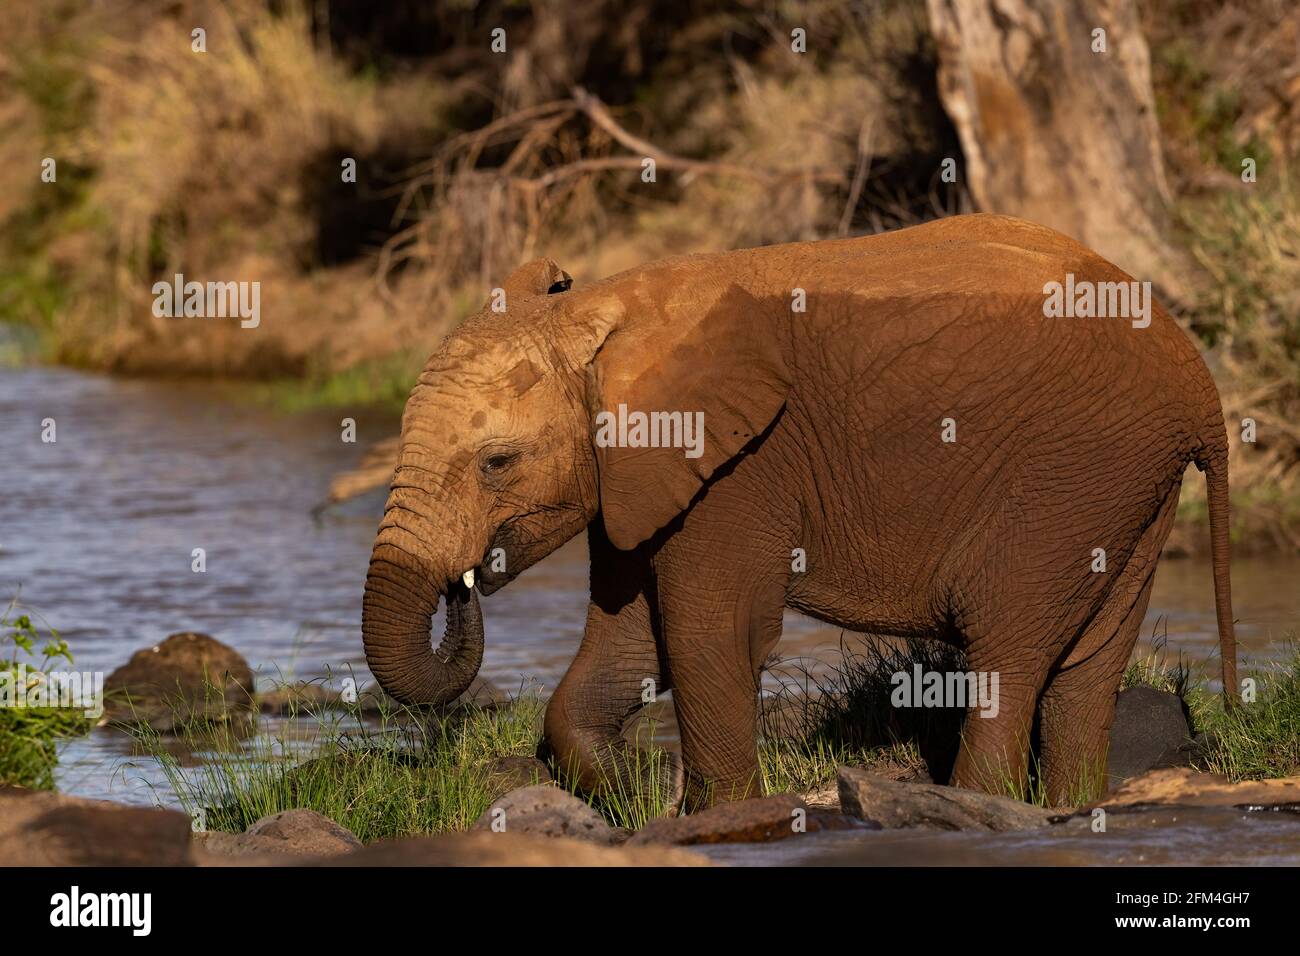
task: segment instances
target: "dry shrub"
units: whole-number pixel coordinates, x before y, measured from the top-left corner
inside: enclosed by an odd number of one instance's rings
[[[1231,449],[1235,544],[1238,550],[1300,549],[1300,281],[1300,202],[1291,172],[1300,153],[1300,10],[1283,0],[1223,3],[1216,0],[1159,0],[1143,7],[1153,58],[1153,77],[1172,185],[1177,194],[1183,241],[1209,277],[1186,321],[1203,342],[1223,400]],[[1191,480],[1184,485],[1182,514],[1205,522],[1204,484]],[[1183,530],[1181,548],[1194,551],[1208,549],[1208,535]],[[1248,157],[1257,162],[1257,182],[1243,183],[1241,162]],[[1257,442],[1242,443],[1242,420],[1256,420]]]
[[[908,74],[933,62],[922,4],[890,1],[868,8],[824,0],[809,4],[747,4],[745,11],[701,10],[676,20],[669,48],[660,52],[660,73],[633,105],[604,107],[588,110],[582,89],[559,90],[560,77],[578,77],[589,52],[572,8],[558,20],[573,25],[577,36],[562,68],[550,68],[543,86],[555,96],[544,103],[511,93],[503,99],[522,106],[445,143],[409,185],[407,205],[420,211],[418,222],[392,239],[381,266],[385,273],[416,263],[424,279],[446,289],[490,287],[518,263],[544,251],[558,255],[580,279],[603,275],[658,256],[873,231],[956,210],[959,195],[938,197],[935,180],[941,155],[956,155],[955,144],[932,90],[914,88]],[[674,5],[642,2],[613,20],[648,26]],[[519,63],[551,48],[553,30],[540,29],[529,36]],[[809,53],[791,51],[790,23],[807,25]],[[648,156],[657,160],[655,183],[641,180],[641,161]],[[635,44],[623,37],[625,60],[634,60]],[[534,4],[536,19],[549,4]],[[512,64],[504,86],[515,82]]]
[[[319,43],[302,6],[239,0],[232,3],[74,4],[57,33],[89,90],[87,114],[75,128],[48,141],[62,163],[87,171],[81,198],[44,245],[45,261],[70,290],[66,305],[52,317],[56,359],[126,370],[245,375],[303,373],[315,366],[339,367],[400,348],[418,328],[430,342],[437,338],[417,303],[400,296],[379,297],[370,264],[363,259],[324,269],[319,259],[320,199],[315,181],[340,178],[342,156],[358,157],[360,182],[366,182],[365,159],[392,143],[427,137],[441,107],[434,83],[405,80],[381,86],[351,73]],[[189,280],[258,281],[262,284],[262,326],[255,332],[242,331],[237,321],[154,318],[152,283],[180,272]],[[190,31],[195,24],[205,28],[208,53],[191,52]],[[22,108],[23,96],[0,100],[0,110]]]
[[[1192,320],[1214,347],[1210,355],[1222,398],[1230,443],[1230,470],[1234,493],[1234,534],[1239,550],[1300,549],[1300,336],[1300,201],[1283,167],[1281,185],[1258,194],[1218,196],[1186,207],[1184,213],[1193,231],[1192,249],[1214,280]],[[1184,511],[1204,519],[1204,488],[1199,481],[1184,486]],[[1252,444],[1241,441],[1245,418],[1256,423],[1256,439]],[[1197,540],[1196,547],[1202,550],[1207,541]]]

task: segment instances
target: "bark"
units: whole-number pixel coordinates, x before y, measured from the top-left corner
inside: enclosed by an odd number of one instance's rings
[[[940,97],[958,132],[965,156],[965,180],[981,211],[1019,216],[1052,227],[1091,247],[1139,279],[1152,281],[1169,300],[1184,302],[1195,276],[1186,257],[1167,242],[1170,226],[1169,197],[1150,75],[1149,52],[1140,30],[1135,0],[927,0],[931,27],[938,48]],[[1095,28],[1105,29],[1106,52],[1093,52]]]

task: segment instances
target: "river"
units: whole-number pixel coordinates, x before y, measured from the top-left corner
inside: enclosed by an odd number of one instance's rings
[[[383,498],[380,491],[312,518],[332,476],[355,463],[367,442],[387,436],[396,423],[358,414],[358,443],[341,441],[341,411],[282,414],[228,386],[126,380],[57,368],[0,368],[0,424],[5,458],[0,496],[0,598],[16,594],[69,641],[79,669],[110,671],[172,632],[192,630],[208,633],[242,652],[264,683],[353,673],[368,681],[359,633],[362,584]],[[553,687],[576,651],[584,620],[587,577],[584,542],[580,537],[484,602],[487,646],[482,674],[500,688]],[[1234,596],[1242,658],[1250,663],[1279,656],[1286,634],[1300,631],[1300,559],[1242,558],[1233,563]],[[1210,567],[1204,560],[1165,560],[1159,569],[1143,640],[1159,633],[1200,673],[1218,671]],[[64,746],[58,776],[60,788],[75,794],[143,802],[169,798],[148,759],[128,759],[123,736],[102,731]],[[780,655],[833,661],[840,633],[790,612]],[[191,567],[194,548],[204,549],[207,570],[197,574]],[[56,442],[43,442],[44,420],[55,422]]]

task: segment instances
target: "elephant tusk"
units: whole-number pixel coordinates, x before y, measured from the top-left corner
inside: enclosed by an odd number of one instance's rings
[[[475,572],[472,568],[465,572],[462,579],[467,589],[472,589],[474,586],[475,576]]]

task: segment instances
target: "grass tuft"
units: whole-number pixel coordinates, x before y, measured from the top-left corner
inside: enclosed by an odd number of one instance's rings
[[[1291,644],[1289,658],[1271,666],[1256,677],[1255,699],[1225,711],[1220,704],[1207,721],[1206,745],[1199,763],[1203,769],[1225,775],[1235,781],[1273,778],[1300,775],[1300,649]]]

